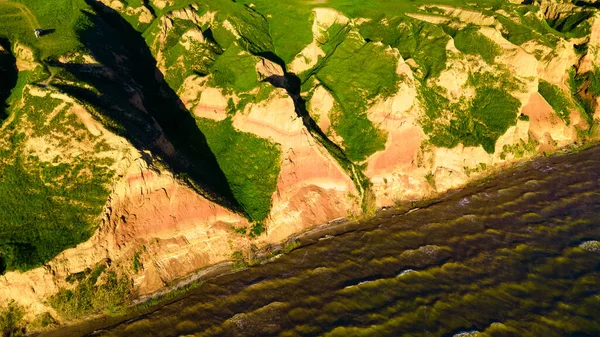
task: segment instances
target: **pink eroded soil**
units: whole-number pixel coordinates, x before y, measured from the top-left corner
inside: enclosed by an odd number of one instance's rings
[[[544,99],[539,93],[533,93],[528,102],[522,109],[523,114],[529,116],[530,120],[529,134],[541,144],[539,150],[544,151],[554,149],[553,141],[570,142],[577,139],[577,135],[572,126],[569,127],[558,117],[553,109]],[[587,126],[577,113],[571,113],[571,124],[580,126],[585,128]]]
[[[203,117],[207,115],[218,113],[223,114],[221,113],[226,113],[226,108],[222,106],[218,105],[208,105],[198,104],[194,109],[194,114],[200,117]]]
[[[206,225],[211,229],[223,229],[224,223],[237,223],[243,220],[240,216],[236,215],[224,208],[204,198],[191,189],[172,181],[156,181],[157,177],[154,172],[147,170],[138,174],[127,176],[130,193],[126,196],[119,198],[118,203],[113,206],[113,214],[120,213],[119,219],[112,219],[118,222],[123,235],[129,235],[135,237],[173,237],[174,232],[184,232],[202,225],[198,232],[206,231]]]
[[[272,209],[267,225],[268,241],[278,242],[293,234],[315,225],[323,223],[334,218],[344,217],[355,207],[353,195],[358,194],[352,181],[335,160],[312,136],[304,126],[301,119],[296,116],[292,100],[287,97],[279,97],[271,100],[266,106],[262,105],[251,107],[248,114],[238,115],[234,118],[234,126],[244,132],[250,132],[262,138],[268,139],[281,145],[282,156],[281,167],[276,190],[273,196]]]
[[[418,127],[408,123],[405,123],[396,131],[389,132],[385,150],[374,154],[369,161],[367,172],[368,176],[380,175],[390,173],[401,167],[406,168],[416,167],[416,160],[424,136],[422,130]]]
[[[109,218],[110,226],[113,230],[115,248],[123,248],[130,245],[134,246],[143,244],[147,252],[147,260],[144,264],[144,271],[139,281],[140,293],[148,293],[163,287],[163,282],[168,282],[206,266],[220,262],[229,258],[238,245],[244,245],[242,238],[233,233],[232,227],[248,226],[246,219],[199,195],[189,187],[180,184],[168,176],[162,176],[150,170],[142,170],[141,172],[127,176],[123,183],[127,185],[113,196]],[[237,237],[241,242],[232,242]]]

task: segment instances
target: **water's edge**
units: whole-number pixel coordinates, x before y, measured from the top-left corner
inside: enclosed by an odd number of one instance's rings
[[[477,191],[494,186],[505,178],[531,170],[538,166],[569,160],[576,160],[593,152],[600,151],[600,146],[596,143],[588,143],[581,147],[564,149],[547,156],[540,156],[511,163],[507,166],[490,169],[485,176],[472,180],[464,186],[424,199],[416,201],[408,201],[395,206],[381,209],[377,211],[374,217],[362,221],[345,219],[337,219],[317,226],[289,238],[286,243],[297,242],[298,246],[295,250],[301,249],[315,244],[322,240],[358,231],[374,228],[390,220],[442,202],[448,202],[465,197]],[[203,268],[192,274],[153,294],[137,298],[134,302],[134,306],[128,308],[125,314],[116,316],[102,315],[93,316],[71,324],[58,327],[54,330],[34,333],[31,335],[52,337],[57,336],[83,336],[98,330],[104,330],[124,323],[133,322],[149,315],[163,307],[185,299],[197,285],[207,281],[225,277],[238,272],[233,270],[231,261],[227,261]],[[259,264],[269,263],[277,259],[279,254],[272,258],[264,261]],[[281,251],[283,244],[277,247],[270,247],[271,251]],[[158,302],[147,307],[143,305],[150,300]],[[174,292],[183,290],[183,292],[174,297],[168,296]],[[267,252],[258,252],[257,257],[265,256]]]

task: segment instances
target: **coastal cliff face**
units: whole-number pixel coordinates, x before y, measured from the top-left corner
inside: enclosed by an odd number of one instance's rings
[[[112,304],[123,304],[123,299],[149,295],[204,267],[269,250],[296,234],[335,219],[369,217],[379,208],[429,197],[461,186],[502,166],[597,138],[600,115],[600,13],[596,2],[543,1],[526,4],[485,1],[477,6],[459,2],[366,5],[340,1],[291,2],[254,1],[88,1],[59,25],[43,6],[30,5],[20,26],[0,25],[1,98],[7,102],[0,112],[0,273],[0,303],[13,303],[26,311],[25,321],[40,327],[39,317],[50,317],[49,322],[63,322],[106,309],[88,299],[72,304],[86,290],[105,291]],[[58,25],[54,31],[34,41],[26,32],[33,19],[40,25]],[[9,2],[0,2],[0,18],[26,7]]]

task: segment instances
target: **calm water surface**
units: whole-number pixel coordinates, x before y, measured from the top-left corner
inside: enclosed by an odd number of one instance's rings
[[[92,334],[96,336],[477,336],[600,336],[600,245],[596,240],[600,240],[600,148],[596,147],[578,154],[541,159],[505,173],[480,187],[458,193],[441,202],[405,215],[378,218],[370,228],[357,230],[295,250],[272,263],[209,281],[180,299],[149,314]]]

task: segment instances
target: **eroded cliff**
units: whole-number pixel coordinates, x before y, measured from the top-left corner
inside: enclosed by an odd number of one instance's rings
[[[111,305],[154,292],[199,269],[284,243],[292,235],[335,219],[368,217],[378,208],[442,193],[513,162],[597,138],[600,113],[600,15],[595,2],[542,1],[527,5],[492,1],[474,5],[457,2],[451,6],[432,3],[384,4],[375,7],[343,1],[274,3],[270,1],[88,1],[69,21],[36,41],[27,36],[22,26],[0,26],[1,72],[18,69],[16,80],[3,77],[1,98],[7,97],[0,137],[0,223],[0,300],[26,309],[25,321],[40,325],[40,315],[62,322],[108,309],[90,299],[72,302],[89,290],[103,293]],[[40,5],[30,5],[30,15],[49,25],[56,23]],[[0,1],[0,9],[9,15],[20,8]],[[59,44],[57,34],[66,34]]]

